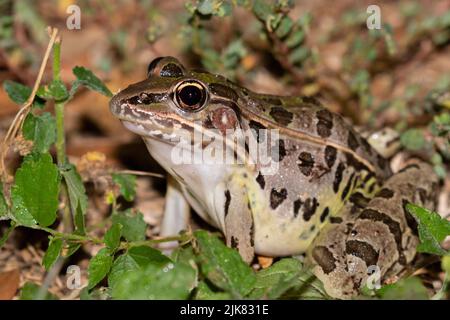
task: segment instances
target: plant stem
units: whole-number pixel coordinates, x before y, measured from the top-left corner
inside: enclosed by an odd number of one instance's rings
[[[37,225],[32,225],[30,226],[24,226],[26,227],[47,232],[48,233],[55,237],[74,242],[89,242],[97,244],[102,244],[105,242],[101,239],[87,235],[79,235],[77,234],[60,232],[50,228]],[[126,249],[137,246],[152,246],[159,243],[174,241],[178,241],[185,242],[191,239],[190,235],[185,234],[178,236],[166,237],[157,239],[153,239],[138,241],[126,242],[122,242],[120,246],[121,249]],[[24,225],[17,224],[16,227],[22,226]]]
[[[66,158],[64,126],[64,112],[65,102],[55,102],[56,133],[56,150],[57,164],[61,167],[67,163]],[[63,221],[64,231],[69,232],[72,230],[72,222],[70,208],[68,201],[68,193],[67,186],[63,181],[61,191],[61,200],[64,204],[62,217]],[[53,81],[60,81],[61,79],[60,73],[61,67],[61,39],[59,36],[54,43],[53,52]]]
[[[56,140],[57,162],[59,166],[66,164],[65,144],[64,127],[64,102],[55,102],[56,131]],[[59,37],[55,42],[53,50],[53,81],[61,81],[60,73],[60,69],[61,59],[60,55],[61,51],[61,40]]]

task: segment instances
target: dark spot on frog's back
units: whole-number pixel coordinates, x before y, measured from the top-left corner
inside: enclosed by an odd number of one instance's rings
[[[209,86],[210,91],[215,95],[228,99],[229,99],[235,102],[238,100],[238,95],[233,89],[228,86],[223,85],[219,83],[210,83]]]
[[[298,165],[301,172],[306,176],[310,176],[313,169],[315,163],[313,157],[310,153],[306,152],[301,152],[298,158]]]
[[[379,254],[371,245],[366,242],[355,240],[350,240],[346,242],[346,246],[345,250],[346,254],[352,255],[358,257],[364,261],[368,267],[371,266],[376,265],[378,261]]]
[[[418,193],[422,206],[423,205],[426,203],[427,198],[427,194],[426,190],[420,187],[418,189],[417,187],[416,193]]]
[[[252,119],[249,123],[249,126],[256,138],[258,144],[265,141],[265,135],[264,131],[265,127],[261,124],[260,123],[253,120]]]
[[[343,219],[340,217],[332,217],[334,216],[330,217],[329,221],[331,222],[329,223],[335,224],[339,224],[343,222]]]
[[[351,149],[355,151],[359,146],[358,140],[357,139],[354,133],[350,130],[348,133],[348,136],[347,143],[350,148]]]
[[[256,176],[256,181],[257,181],[261,188],[262,189],[266,188],[265,187],[265,181],[264,177],[261,173],[260,171],[257,177]]]
[[[326,146],[324,154],[325,154],[325,161],[328,167],[329,168],[330,168],[334,165],[337,155],[337,149],[331,146]]]
[[[329,214],[329,209],[327,206],[323,211],[321,215],[320,216],[320,221],[323,223],[325,221]]]
[[[326,247],[324,246],[318,246],[313,249],[313,250],[312,254],[313,258],[322,269],[325,274],[328,274],[332,272],[336,267],[336,260],[333,255],[331,251]]]
[[[402,233],[401,228],[399,223],[387,215],[381,212],[371,209],[365,209],[360,215],[357,219],[365,219],[384,223],[388,227],[390,232],[394,237],[395,241],[397,245],[398,252],[401,253],[402,247],[401,241]]]
[[[335,172],[335,178],[333,182],[333,189],[336,194],[339,190],[340,184],[342,180],[343,176],[343,173],[345,169],[345,167],[344,163],[340,162]]]
[[[272,209],[276,209],[287,197],[287,190],[284,188],[283,188],[279,191],[273,188],[271,191],[270,198],[270,205]]]
[[[346,186],[345,186],[343,191],[341,195],[341,200],[345,200],[350,191],[351,191],[352,185],[354,183],[355,173],[353,172],[347,182]]]
[[[375,196],[375,197],[379,197],[387,199],[389,199],[393,197],[394,193],[393,191],[387,188],[382,188]]]
[[[352,194],[351,193],[350,199],[349,197],[350,202],[354,204],[357,208],[364,208],[366,207],[370,200],[371,199],[366,197],[360,192],[356,192]]]
[[[307,198],[304,204],[303,218],[305,221],[309,221],[316,211],[317,208],[319,204],[316,198]]]
[[[278,140],[273,150],[272,159],[277,162],[281,162],[287,154],[286,151],[284,140],[280,139],[281,140]]]
[[[294,218],[297,217],[298,214],[301,207],[303,203],[303,202],[300,198],[296,200],[293,203]]]
[[[288,126],[292,121],[293,117],[293,113],[292,113],[281,107],[272,107],[270,113],[270,114],[276,122],[283,126]]]
[[[323,109],[316,112],[317,122],[317,132],[320,137],[325,138],[329,137],[332,133],[331,129],[333,128],[333,116],[331,112],[325,109]]]

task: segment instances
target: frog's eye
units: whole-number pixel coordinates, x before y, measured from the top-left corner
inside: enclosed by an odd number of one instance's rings
[[[180,83],[175,87],[174,92],[174,100],[177,106],[184,111],[196,112],[202,109],[206,104],[208,96],[208,92],[203,84],[197,81],[193,80],[188,80]]]
[[[155,59],[149,64],[148,69],[148,76],[173,77],[182,77],[185,73],[184,67],[181,64],[177,59],[167,56],[169,57],[160,57]]]

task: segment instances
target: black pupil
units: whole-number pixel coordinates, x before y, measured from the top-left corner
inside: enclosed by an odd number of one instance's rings
[[[202,93],[201,89],[196,86],[192,85],[190,85],[182,88],[179,92],[179,98],[185,105],[190,106],[194,106],[198,104],[202,101]]]

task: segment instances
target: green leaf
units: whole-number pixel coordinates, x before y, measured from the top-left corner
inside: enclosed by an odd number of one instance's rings
[[[377,290],[377,294],[384,300],[428,300],[429,298],[428,294],[426,289],[419,278],[414,277],[407,278],[401,279],[397,282],[393,284],[383,286],[381,289]]]
[[[55,119],[50,113],[46,112],[39,116],[36,116],[31,113],[28,114],[24,122],[23,127],[23,134],[26,139],[33,141],[33,150],[37,152],[42,153],[47,152],[52,144],[56,141],[56,124]]]
[[[111,227],[105,234],[104,238],[104,242],[108,248],[112,251],[116,250],[118,247],[120,243],[122,225],[118,223],[114,223]]]
[[[302,269],[302,266],[299,260],[291,258],[286,258],[277,262],[268,268],[258,272],[256,276],[256,282],[250,297],[253,298],[259,298],[266,297],[270,299],[275,299],[295,284],[294,279],[299,276]],[[282,283],[286,286],[280,291],[279,285]]]
[[[56,261],[60,255],[63,244],[63,243],[62,239],[51,238],[49,242],[49,245],[47,250],[43,258],[43,262],[42,263],[46,270],[48,271],[53,265]]]
[[[139,241],[145,239],[145,233],[147,226],[143,219],[143,215],[141,213],[133,214],[131,210],[126,210],[126,211],[113,214],[112,219],[112,223],[120,223],[122,226],[122,234],[127,241]]]
[[[272,14],[272,8],[268,3],[267,1],[263,0],[254,0],[253,4],[253,8],[252,8],[255,15],[260,19],[264,21],[266,21],[268,17]]]
[[[303,268],[299,260],[292,258],[285,258],[275,263],[268,268],[262,270],[257,273],[257,281],[253,289],[248,298],[255,299],[275,299],[279,298],[296,299],[324,299],[328,297],[325,292],[321,283],[310,271]]]
[[[413,151],[422,149],[425,146],[426,142],[425,138],[422,131],[418,129],[410,129],[406,131],[401,135],[400,140],[401,144],[406,148]]]
[[[125,253],[125,254],[119,256],[114,262],[111,268],[111,270],[108,276],[108,284],[110,289],[113,289],[120,278],[124,275],[128,273],[133,272],[140,269],[140,267],[137,263],[129,254]]]
[[[167,256],[163,255],[160,251],[147,246],[139,246],[130,248],[125,254],[120,256],[115,260],[112,268],[110,273],[108,277],[108,282],[110,287],[112,288],[122,276],[127,273],[142,269],[151,264],[157,267],[161,267],[161,268],[171,261]]]
[[[70,164],[61,169],[61,174],[64,179],[68,189],[69,200],[75,226],[77,231],[81,234],[85,234],[85,216],[88,204],[88,200],[83,182],[76,168],[73,164]]]
[[[136,184],[136,176],[129,174],[123,174],[113,173],[112,176],[113,180],[120,188],[120,192],[123,197],[128,201],[133,201],[136,191],[135,192]]]
[[[125,273],[120,277],[112,288],[112,297],[115,299],[127,299],[140,300],[144,299],[148,300],[163,299],[171,300],[178,299],[187,299],[196,282],[197,275],[195,270],[189,265],[182,263],[168,262],[163,267],[150,264],[143,268],[135,271]]]
[[[22,288],[21,291],[20,296],[20,300],[37,300],[39,299],[38,295],[41,287],[38,285],[34,283],[28,282],[26,282]],[[41,299],[44,300],[57,300],[58,298],[52,294],[47,291],[46,291],[44,295]]]
[[[5,80],[3,86],[4,90],[6,91],[10,99],[14,102],[20,105],[25,103],[32,92],[32,89],[29,87],[24,85],[10,80]]]
[[[133,247],[128,250],[128,254],[134,259],[139,266],[145,266],[149,264],[152,264],[157,266],[161,266],[166,264],[171,261],[168,257],[162,254],[159,250],[146,246],[136,246],[138,247]]]
[[[113,257],[110,250],[107,248],[102,248],[97,254],[97,255],[92,258],[89,263],[88,270],[88,289],[92,289],[107,275],[111,268],[113,260]]]
[[[287,38],[287,39],[285,43],[288,48],[292,48],[296,47],[302,43],[305,37],[305,33],[303,30],[299,30],[294,32]]]
[[[73,85],[70,94],[73,95],[80,84],[85,86],[94,91],[96,91],[108,97],[112,97],[112,93],[99,78],[92,73],[93,72],[83,67],[77,66],[72,70],[77,79]]]
[[[214,285],[229,292],[235,297],[242,297],[249,293],[253,286],[256,280],[254,272],[241,258],[239,254],[236,250],[229,248],[221,241],[216,237],[211,235],[205,231],[200,230],[195,232],[195,236],[199,246],[202,272]]]
[[[293,26],[293,22],[292,19],[287,16],[283,17],[279,25],[276,30],[276,34],[279,38],[283,38],[288,35],[290,31],[291,31]]]
[[[444,255],[448,252],[439,245],[445,238],[446,236],[450,235],[450,221],[442,218],[436,213],[412,204],[407,204],[406,208],[414,217],[417,221],[420,241],[421,243],[417,246],[417,251],[439,255]]]
[[[60,181],[60,177],[57,166],[53,162],[52,157],[47,153],[39,154],[27,156],[20,167],[16,172],[15,178],[15,182],[11,189],[12,211],[14,216],[21,224],[29,226],[38,223],[42,226],[50,226],[55,220],[59,202],[58,200]]]
[[[4,89],[7,93],[11,100],[20,105],[24,104],[25,103],[32,92],[32,89],[29,87],[13,81],[7,80],[2,84]],[[46,102],[39,98],[35,98],[34,102],[37,106],[42,108],[45,104],[45,103]]]

